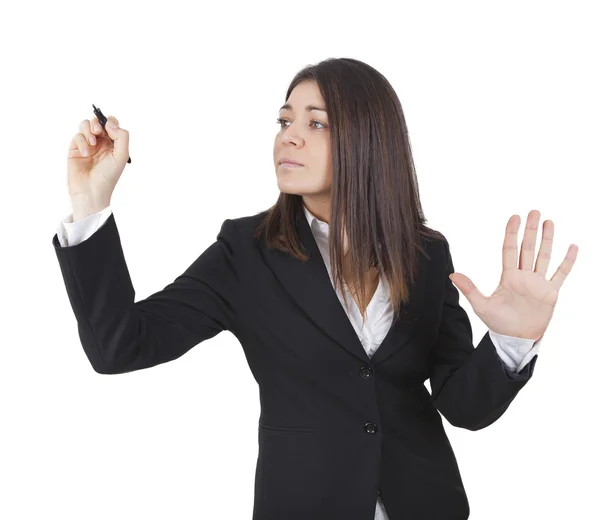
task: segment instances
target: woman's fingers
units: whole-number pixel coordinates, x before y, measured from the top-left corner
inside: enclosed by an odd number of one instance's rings
[[[94,153],[93,148],[97,143],[96,135],[100,135],[106,133],[95,114],[90,120],[86,119],[79,124],[79,132],[73,138],[72,144],[76,146],[80,156],[87,157]],[[119,125],[118,119],[113,116],[107,116],[107,122],[111,121],[118,125]],[[77,153],[71,154],[76,150],[71,146],[69,157],[77,156]]]
[[[68,153],[68,158],[79,157],[86,157],[90,155],[90,151],[88,147],[88,143],[85,137],[82,133],[76,133],[73,138]]]
[[[107,122],[113,121],[111,122],[115,123],[118,127],[119,126],[119,122],[117,118],[113,116],[109,115],[108,117],[107,115]]]
[[[103,129],[98,120],[96,116],[95,115],[91,118],[90,125],[92,134],[97,135],[102,134],[103,130]]]
[[[92,134],[91,129],[90,122],[87,118],[80,123],[79,127],[79,131],[85,138],[88,143],[92,146],[96,144],[96,137]]]

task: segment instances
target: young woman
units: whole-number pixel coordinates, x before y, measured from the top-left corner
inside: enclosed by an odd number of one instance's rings
[[[550,320],[559,289],[575,261],[577,248],[574,244],[551,280],[546,280],[552,242],[553,222],[544,222],[542,244],[533,270],[539,211],[529,214],[519,257],[517,250],[518,215],[509,218],[502,250],[503,269],[497,290],[485,298],[465,275],[455,273],[449,245],[443,234],[425,225],[405,120],[398,97],[386,79],[373,68],[355,59],[329,59],[300,71],[290,85],[279,113],[273,153],[277,182],[281,193],[274,207],[254,215],[225,220],[215,241],[168,287],[136,303],[109,199],[129,157],[127,131],[117,126],[102,131],[95,119],[83,121],[69,149],[68,176],[73,213],[62,222],[53,242],[86,355],[97,373],[116,374],[147,368],[178,358],[199,343],[227,329],[237,337],[260,389],[259,452],[255,477],[254,520],[467,519],[469,506],[457,463],[442,424],[440,413],[454,426],[478,431],[497,420],[532,376],[541,339]],[[471,326],[455,283],[489,329],[474,349]],[[423,384],[430,379],[431,395]]]

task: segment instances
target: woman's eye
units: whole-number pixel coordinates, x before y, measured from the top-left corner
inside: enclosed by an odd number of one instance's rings
[[[283,129],[283,123],[288,122],[286,119],[281,118],[277,118],[277,122]],[[322,128],[325,128],[325,124],[322,123],[316,120],[311,120],[310,122],[311,124],[314,123],[321,125],[322,125]],[[320,127],[319,129],[321,129]]]

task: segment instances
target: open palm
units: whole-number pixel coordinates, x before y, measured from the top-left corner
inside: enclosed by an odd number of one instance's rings
[[[519,215],[512,215],[507,224],[502,253],[502,272],[498,288],[488,297],[484,296],[467,276],[456,272],[450,275],[452,281],[469,301],[478,317],[494,332],[519,338],[539,340],[545,332],[551,319],[558,297],[558,292],[576,260],[578,249],[577,244],[571,244],[564,259],[550,280],[545,279],[551,256],[554,227],[552,220],[544,221],[542,239],[534,270],[532,270],[540,215],[540,211],[532,210],[528,216],[519,258],[517,247],[520,219]]]

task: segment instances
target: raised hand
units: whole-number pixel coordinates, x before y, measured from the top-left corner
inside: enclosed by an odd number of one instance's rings
[[[533,209],[528,216],[519,258],[517,247],[520,219],[519,215],[513,215],[508,219],[502,252],[502,272],[498,288],[488,297],[484,296],[467,276],[456,272],[450,275],[450,279],[469,301],[474,311],[490,330],[496,333],[521,338],[539,340],[545,332],[552,316],[558,297],[558,292],[575,262],[579,247],[575,244],[571,244],[564,259],[550,280],[545,279],[551,256],[554,227],[552,220],[545,221],[543,225],[542,238],[534,270],[532,270],[538,229],[541,213]]]

